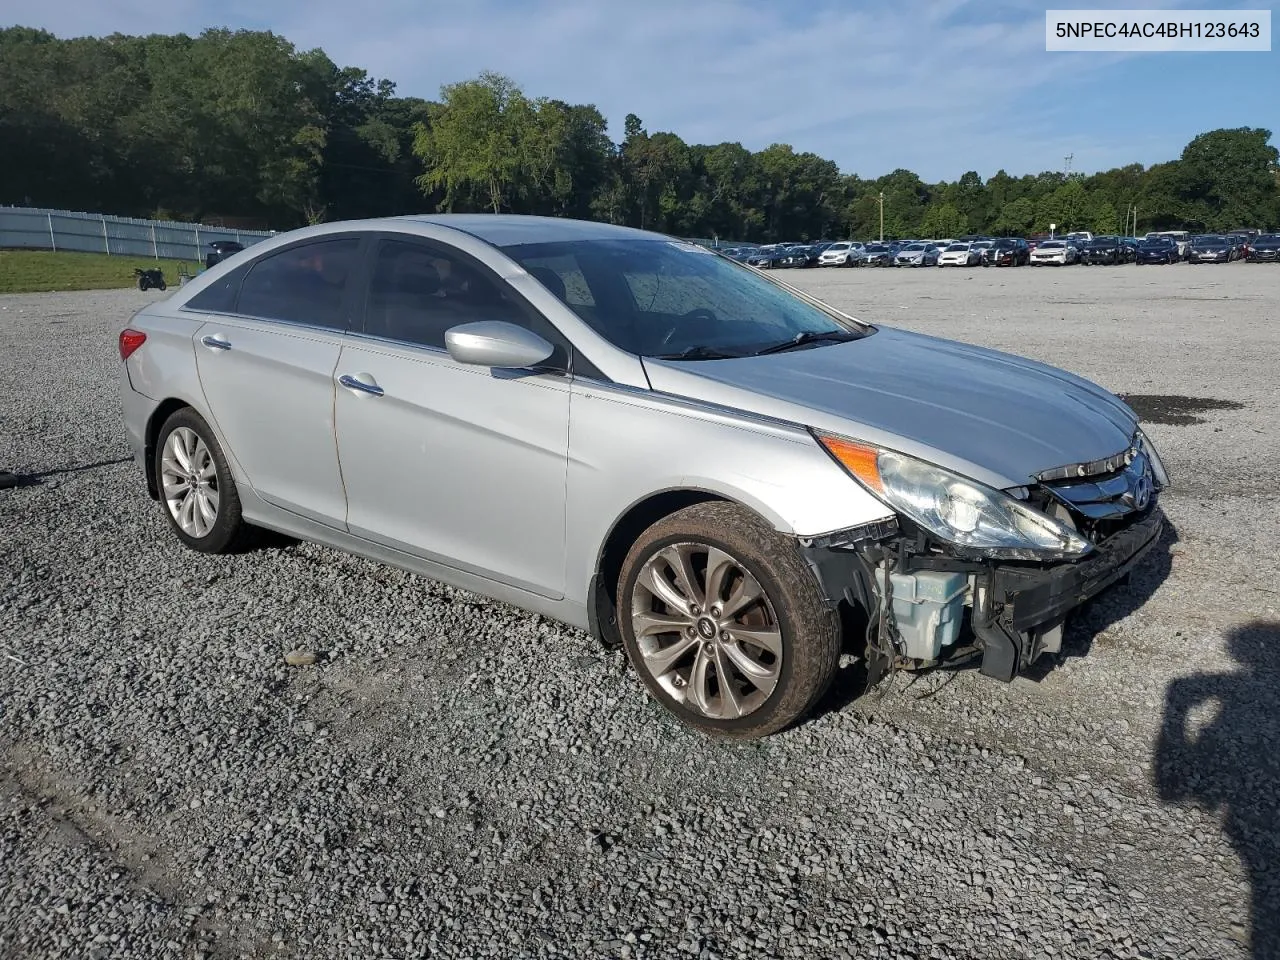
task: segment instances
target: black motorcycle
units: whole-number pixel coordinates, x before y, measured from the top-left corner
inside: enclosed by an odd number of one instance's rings
[[[144,291],[154,288],[164,291],[167,287],[162,271],[158,268],[147,269],[135,268],[134,272],[139,290]]]

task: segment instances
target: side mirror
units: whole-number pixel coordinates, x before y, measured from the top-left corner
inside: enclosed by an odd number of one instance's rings
[[[526,368],[545,361],[554,351],[552,344],[533,332],[511,323],[499,321],[480,321],[458,325],[445,332],[445,344],[449,354],[456,362],[495,368]]]

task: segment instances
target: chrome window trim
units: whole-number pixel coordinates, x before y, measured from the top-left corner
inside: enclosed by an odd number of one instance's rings
[[[225,318],[229,320],[250,321],[256,323],[277,325],[290,328],[313,331],[341,337],[354,333],[347,327],[332,327],[298,321],[293,321],[246,314],[207,310],[183,306],[178,308],[181,311],[216,318]]]

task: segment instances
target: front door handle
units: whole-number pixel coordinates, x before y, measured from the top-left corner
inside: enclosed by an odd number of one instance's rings
[[[201,343],[208,348],[217,351],[223,351],[230,350],[232,346],[230,342],[215,335],[207,335],[201,338]]]
[[[339,379],[340,385],[349,389],[366,394],[379,397],[384,395],[384,390],[375,383],[369,383],[359,379],[351,375],[342,375]]]

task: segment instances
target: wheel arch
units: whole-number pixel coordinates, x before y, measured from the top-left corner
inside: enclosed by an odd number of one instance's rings
[[[195,409],[193,404],[184,399],[176,397],[169,397],[160,403],[152,412],[147,422],[144,437],[144,468],[148,495],[154,500],[160,500],[158,481],[155,466],[155,453],[160,429],[170,416],[179,410],[186,408]]]
[[[782,529],[786,526],[781,519],[749,498],[703,487],[682,487],[667,489],[649,494],[630,504],[611,525],[599,548],[587,593],[587,612],[590,632],[607,648],[619,648],[622,642],[617,623],[617,581],[627,552],[642,532],[665,517],[694,504],[709,502],[725,502],[734,503],[757,514],[774,527]]]

